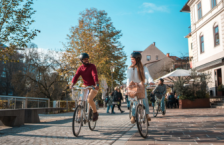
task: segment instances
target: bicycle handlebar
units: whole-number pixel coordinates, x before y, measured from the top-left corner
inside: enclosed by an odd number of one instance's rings
[[[82,87],[77,86],[73,86],[74,89],[78,89],[83,90],[81,89],[85,90],[83,89],[90,89],[88,88],[92,89],[96,89],[92,86]]]

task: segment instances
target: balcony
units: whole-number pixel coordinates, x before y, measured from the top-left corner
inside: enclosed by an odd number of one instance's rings
[[[188,27],[189,34],[186,36],[184,37],[187,38],[191,37],[191,26]]]

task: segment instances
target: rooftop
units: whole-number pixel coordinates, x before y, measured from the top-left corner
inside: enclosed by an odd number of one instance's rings
[[[180,12],[190,12],[190,6],[189,8],[188,4],[190,0],[187,1],[187,2],[181,10]]]

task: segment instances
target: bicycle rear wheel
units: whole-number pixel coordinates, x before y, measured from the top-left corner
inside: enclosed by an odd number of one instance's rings
[[[96,122],[98,121],[93,121],[93,111],[90,107],[89,111],[88,120],[88,125],[90,130],[93,131],[95,129],[96,125]]]
[[[143,138],[146,138],[148,134],[148,122],[144,107],[140,104],[137,106],[136,115],[136,119],[138,130],[140,134]]]
[[[82,106],[78,105],[75,110],[73,115],[73,119],[72,124],[73,135],[77,137],[79,134],[81,130],[82,119],[81,112],[81,107]]]
[[[155,102],[153,108],[153,116],[156,117],[158,113],[159,107],[157,102]]]

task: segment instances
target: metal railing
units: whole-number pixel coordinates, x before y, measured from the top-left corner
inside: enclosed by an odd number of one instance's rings
[[[49,108],[50,106],[50,99],[46,98],[40,98],[30,97],[26,97],[12,96],[0,95],[0,109],[16,109],[20,108],[18,109],[35,108]]]

